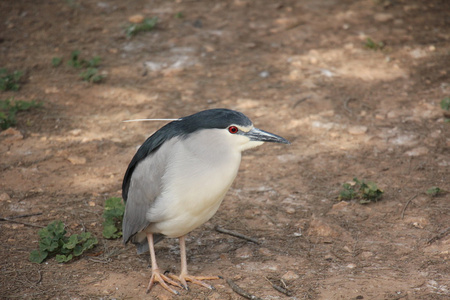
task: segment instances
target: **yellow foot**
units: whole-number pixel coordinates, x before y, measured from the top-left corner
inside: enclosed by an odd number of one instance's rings
[[[202,281],[205,280],[213,280],[222,279],[221,277],[217,276],[194,276],[186,274],[180,274],[179,276],[173,275],[168,275],[173,279],[179,281],[183,287],[187,290],[189,289],[187,283],[187,282],[191,282],[209,289],[214,289],[214,287]]]
[[[152,270],[152,275],[148,285],[147,290],[146,292],[149,293],[154,283],[157,282],[165,289],[170,292],[176,295],[179,295],[179,292],[171,288],[168,284],[182,288],[184,286],[182,286],[178,283],[174,281],[160,272],[159,269],[154,269],[156,270]]]

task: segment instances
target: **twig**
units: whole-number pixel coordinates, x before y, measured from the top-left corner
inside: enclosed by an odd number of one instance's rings
[[[299,100],[294,104],[292,108],[296,108],[296,106],[297,106],[303,102],[311,98],[311,96],[307,96],[305,97],[304,97]]]
[[[293,294],[290,291],[280,286],[276,285],[272,283],[273,284],[271,284],[274,289],[288,296],[290,296]]]
[[[4,217],[0,217],[0,220],[9,220],[19,218],[23,218],[33,216],[42,215],[42,213],[30,213],[32,214],[27,214],[14,216],[3,218]]]
[[[245,298],[253,300],[262,300],[262,299],[251,294],[245,291],[237,285],[231,279],[227,279],[226,281],[235,293]]]
[[[344,109],[346,110],[351,114],[353,114],[353,111],[348,107],[348,103],[352,100],[356,100],[356,99],[349,97],[345,100],[344,105]]]
[[[271,285],[274,289],[288,296],[291,296],[292,294],[287,288],[286,284],[282,279],[280,280],[284,287],[277,285],[273,283],[266,277],[265,278]]]
[[[216,225],[215,228],[215,230],[221,233],[227,234],[235,237],[250,241],[254,243],[258,244],[262,243],[260,241],[254,238],[229,230],[219,227],[221,226]]]
[[[403,209],[401,215],[401,219],[404,219],[404,216],[406,209],[412,200],[413,200],[419,195],[417,194],[415,195],[408,200]]]
[[[437,235],[427,241],[427,244],[431,244],[440,239],[441,239],[449,233],[450,233],[450,227],[447,228],[443,231]]]
[[[40,228],[44,228],[45,226],[38,225],[24,222],[14,220],[10,218],[0,218],[0,221],[6,221],[14,223],[22,224],[28,226]]]

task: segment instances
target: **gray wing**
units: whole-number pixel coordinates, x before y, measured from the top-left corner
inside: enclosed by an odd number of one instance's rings
[[[123,238],[123,242],[126,243],[130,240],[137,245],[139,253],[144,252],[148,247],[145,233],[142,232],[152,221],[147,219],[147,213],[160,194],[162,189],[162,178],[164,174],[170,153],[171,146],[178,141],[177,131],[173,129],[173,122],[163,127],[145,141],[136,153],[129,165],[123,180],[122,189],[122,196],[126,205],[125,212],[122,224]],[[163,238],[163,235],[155,235],[155,243]]]
[[[125,211],[122,227],[123,231],[123,238],[124,244],[130,240],[137,245],[139,253],[145,252],[148,248],[146,240],[146,234],[141,232],[151,223],[147,218],[146,215],[154,202],[161,193],[162,183],[161,181],[165,171],[166,157],[157,151],[156,151],[144,159],[136,166],[130,179]],[[155,242],[160,238],[155,237]]]

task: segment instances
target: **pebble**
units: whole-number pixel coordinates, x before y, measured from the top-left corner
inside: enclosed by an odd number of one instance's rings
[[[138,24],[143,22],[145,18],[144,17],[144,16],[140,14],[135,14],[137,15],[133,15],[128,18],[128,21],[131,23]]]
[[[340,235],[329,225],[323,221],[318,219],[312,219],[310,223],[310,227],[308,229],[308,235],[323,237],[332,237]]]
[[[350,126],[352,127],[348,128],[348,132],[353,135],[361,135],[366,133],[368,129],[366,126]]]
[[[418,147],[406,152],[405,151],[405,155],[412,157],[415,157],[425,155],[429,153],[429,149],[427,147],[421,146],[422,147]]]
[[[340,201],[342,202],[337,203],[332,206],[331,212],[336,211],[341,211],[346,210],[348,205],[349,205],[349,203],[345,201]]]
[[[290,214],[294,214],[295,213],[295,209],[291,207],[289,207],[285,209],[286,213]]]
[[[86,163],[86,159],[87,158],[78,156],[72,155],[67,158],[72,164],[77,165],[82,165]]]
[[[352,263],[351,263],[346,266],[347,268],[352,269],[356,268],[356,265]]]
[[[263,71],[259,73],[259,76],[262,78],[266,78],[270,76],[270,73],[267,71]]]
[[[5,130],[0,133],[0,136],[5,136],[6,138],[1,142],[7,144],[12,143],[16,141],[24,139],[22,133],[18,130],[11,127]]]
[[[10,200],[10,196],[6,193],[4,192],[5,193],[1,193],[0,196],[0,201],[5,201]]]
[[[246,259],[251,257],[252,255],[252,250],[248,247],[243,247],[238,249],[237,249],[235,253],[237,258]]]
[[[293,271],[289,271],[287,272],[281,277],[282,279],[287,281],[294,280],[299,278],[299,275],[293,272]]]
[[[259,253],[265,256],[271,256],[272,254],[272,253],[269,249],[265,248],[260,248],[259,251]]]
[[[378,13],[374,15],[374,20],[381,23],[387,22],[395,18],[394,17],[392,14],[386,13]]]

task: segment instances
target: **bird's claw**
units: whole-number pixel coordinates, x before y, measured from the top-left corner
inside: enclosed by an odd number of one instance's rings
[[[208,284],[202,281],[205,280],[214,280],[221,279],[221,277],[217,276],[194,276],[186,274],[180,274],[179,276],[173,275],[169,275],[169,277],[180,282],[183,287],[187,290],[189,290],[189,288],[187,284],[188,281],[195,284],[199,285],[212,290],[215,290],[214,286]]]
[[[174,281],[167,276],[163,274],[161,274],[159,270],[157,269],[156,269],[152,271],[152,275],[148,285],[146,293],[149,293],[154,283],[157,282],[165,289],[170,292],[176,295],[177,295],[181,294],[179,292],[169,287],[168,283],[174,286],[176,286],[182,288],[182,286],[178,283]]]

